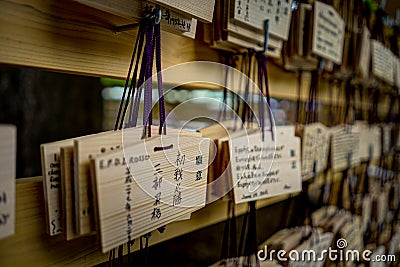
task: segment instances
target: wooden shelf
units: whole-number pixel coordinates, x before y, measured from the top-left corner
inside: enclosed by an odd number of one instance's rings
[[[77,74],[108,77],[125,78],[136,34],[134,31],[116,33],[112,30],[115,26],[129,24],[132,20],[122,17],[69,0],[62,1],[46,0],[0,0],[0,62],[6,64],[31,67],[43,69]],[[217,52],[198,42],[189,38],[164,32],[162,37],[163,51],[163,68],[188,61],[199,60],[205,60],[218,61],[218,56]],[[118,5],[120,1],[116,1],[115,9],[123,9],[124,5]]]

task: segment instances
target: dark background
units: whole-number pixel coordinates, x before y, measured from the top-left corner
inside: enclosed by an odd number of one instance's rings
[[[17,178],[41,175],[40,144],[93,133],[101,131],[102,121],[102,103],[101,92],[102,86],[99,78],[82,76],[5,66],[0,66],[0,123],[13,124],[17,126]]]

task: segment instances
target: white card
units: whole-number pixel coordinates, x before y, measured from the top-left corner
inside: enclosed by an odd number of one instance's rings
[[[372,206],[372,200],[370,196],[368,195],[367,195],[363,198],[362,203],[362,217],[361,228],[364,233],[368,228],[368,226],[371,222]]]
[[[354,167],[360,163],[360,157],[358,156],[359,144],[359,133],[353,132],[350,129],[351,126],[337,126],[331,130],[332,135],[331,146],[331,161],[332,171],[336,172],[345,170],[347,168]],[[350,160],[350,166],[348,165]]]
[[[316,172],[318,173],[326,169],[327,165],[329,148],[330,140],[330,133],[327,127],[320,123],[312,123],[304,126],[303,134],[302,139],[302,175],[311,174],[314,170],[314,163],[316,163]]]
[[[0,125],[0,239],[13,235],[15,231],[15,191],[16,169],[16,127],[11,125]]]

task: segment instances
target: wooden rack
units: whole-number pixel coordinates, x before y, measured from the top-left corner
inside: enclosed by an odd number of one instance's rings
[[[91,7],[80,3],[86,1],[26,0],[0,0],[0,63],[4,64],[77,74],[104,77],[125,78],[136,32],[132,31],[117,33],[112,30],[116,27],[134,22],[129,17],[129,0],[111,1],[114,4],[112,10],[105,5],[109,1],[101,0],[91,0]],[[29,266],[33,264],[39,266],[65,265],[84,266],[93,265],[106,261],[108,256],[99,252],[95,235],[84,237],[68,242],[63,240],[61,236],[49,237],[45,232],[44,221],[42,177],[17,179],[16,194],[16,235],[0,241],[0,266]],[[195,40],[165,32],[162,36],[163,56],[163,68],[190,61],[203,60],[219,62],[219,54],[203,43],[199,37]],[[164,234],[156,234],[151,240],[151,245],[223,221],[226,217],[226,202],[220,201],[212,204],[192,215],[192,220],[170,224]],[[269,64],[271,96],[289,99],[296,99],[297,83],[296,73],[285,72],[274,65]],[[260,208],[287,198],[287,195],[258,202]],[[328,101],[330,95],[326,92],[321,92],[321,101]],[[238,214],[245,213],[245,205],[239,205],[237,209]],[[304,79],[305,89],[310,79]],[[307,94],[303,92],[301,98],[306,100]],[[170,84],[174,81],[164,81]],[[201,30],[197,34],[201,36]]]

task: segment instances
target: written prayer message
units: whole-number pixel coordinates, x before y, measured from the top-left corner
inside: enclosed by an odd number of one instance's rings
[[[230,145],[230,151],[232,179],[234,190],[235,203],[241,203],[294,192],[300,191],[301,186],[300,167],[300,139],[294,136],[294,128],[285,127],[277,130],[274,141],[271,134],[266,134],[264,142],[259,134],[253,134],[232,139]]]
[[[345,28],[345,23],[341,17],[332,6],[316,1],[315,4],[314,17],[313,38],[313,42],[312,49],[313,53],[321,57],[332,61],[337,64],[341,64],[342,60],[344,38]]]
[[[123,150],[99,156],[92,160],[92,170],[95,186],[96,210],[99,219],[97,222],[100,235],[102,251],[105,252],[122,244],[132,241],[136,238],[160,227],[176,220],[199,209],[205,205],[208,160],[210,140],[195,136],[180,136],[178,141],[176,136],[155,138],[130,146],[126,146]]]

